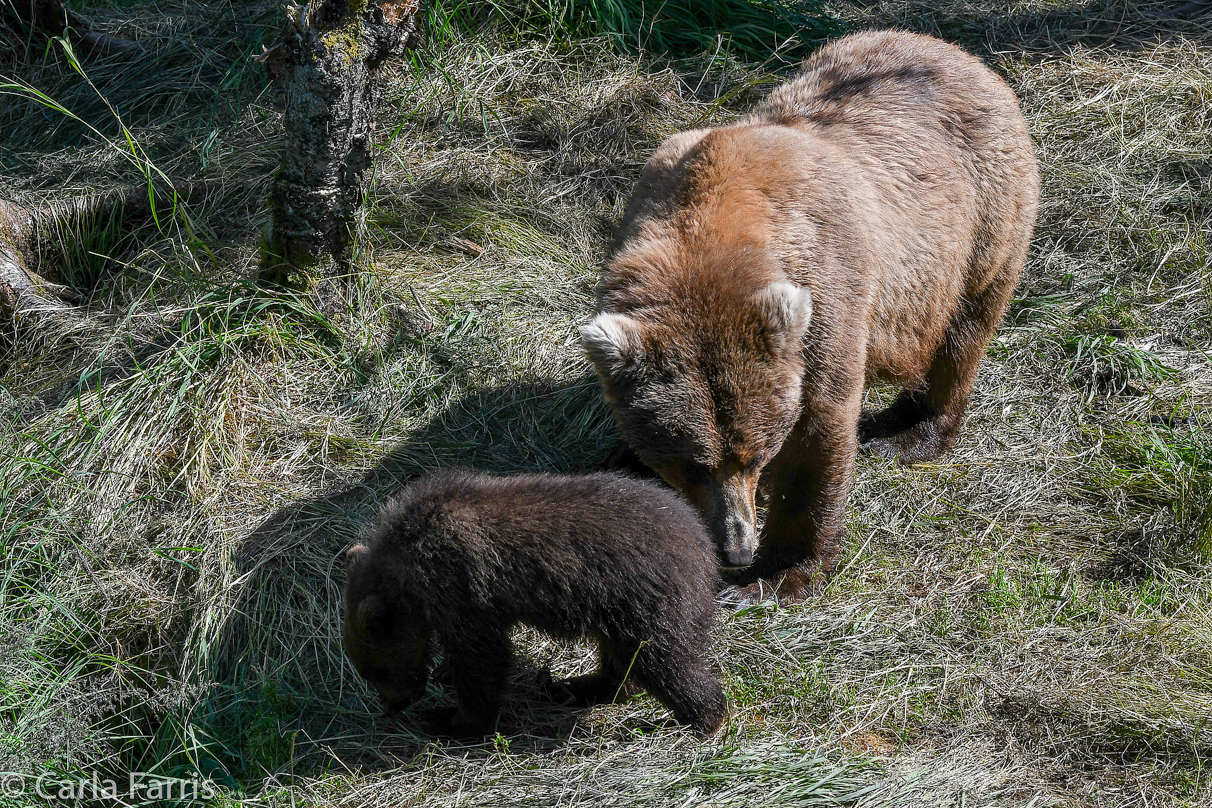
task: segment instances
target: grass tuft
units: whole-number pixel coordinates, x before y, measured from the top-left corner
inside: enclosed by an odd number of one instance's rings
[[[822,0],[666,0],[654,4],[636,0],[494,0],[481,4],[457,0],[435,4],[429,11],[429,26],[438,44],[445,44],[466,32],[494,23],[516,36],[556,36],[564,40],[602,36],[624,52],[644,52],[654,56],[678,58],[696,57],[705,52],[727,53],[761,63],[775,59],[787,63],[800,58],[824,40],[843,31],[843,25]]]

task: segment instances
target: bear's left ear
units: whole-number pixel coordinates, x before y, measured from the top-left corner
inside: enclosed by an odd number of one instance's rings
[[[387,612],[386,603],[380,596],[370,595],[358,603],[354,613],[357,624],[365,631],[383,620]]]
[[[813,311],[812,296],[809,290],[786,281],[777,281],[772,283],[756,295],[755,301],[772,337],[772,346],[777,353],[782,353],[792,346],[799,346],[810,324]]]
[[[611,376],[623,368],[628,362],[642,358],[643,350],[639,323],[626,315],[609,312],[601,312],[592,321],[580,329],[581,343],[587,355],[603,376]]]
[[[366,554],[369,548],[365,545],[361,544],[357,544],[350,547],[345,554],[347,565],[351,566]]]

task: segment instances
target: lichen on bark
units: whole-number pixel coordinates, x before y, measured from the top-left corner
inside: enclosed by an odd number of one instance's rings
[[[284,134],[281,160],[271,191],[272,222],[263,257],[264,268],[275,276],[344,274],[351,256],[353,226],[365,192],[365,171],[370,165],[374,116],[380,96],[378,69],[386,61],[421,43],[420,0],[326,0],[301,6],[289,5],[281,43],[265,54],[266,68],[285,93]]]

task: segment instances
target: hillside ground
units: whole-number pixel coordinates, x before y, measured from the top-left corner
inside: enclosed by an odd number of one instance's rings
[[[520,662],[496,739],[470,746],[431,741],[407,718],[387,719],[341,655],[338,617],[344,551],[393,488],[424,469],[457,462],[500,471],[594,469],[618,437],[575,335],[590,313],[597,263],[643,160],[671,132],[733,119],[790,70],[785,62],[735,59],[724,47],[672,62],[619,49],[606,40],[435,29],[427,49],[390,73],[357,276],[340,304],[320,310],[309,296],[256,283],[257,247],[280,124],[276,98],[251,56],[275,36],[273,4],[115,0],[79,8],[99,28],[140,40],[147,55],[83,58],[90,87],[56,50],[28,58],[0,45],[0,73],[46,92],[100,131],[16,95],[0,102],[0,192],[11,199],[61,198],[139,182],[114,117],[120,115],[145,157],[176,180],[206,179],[219,189],[185,211],[134,225],[98,217],[51,244],[57,278],[82,296],[71,322],[20,331],[0,396],[0,771],[26,777],[0,804],[40,803],[29,784],[41,773],[76,781],[134,771],[185,777],[198,770],[221,787],[213,805],[638,806],[1143,806],[1212,805],[1212,311],[1212,15],[1181,21],[1170,2],[1051,0],[838,3],[833,10],[846,27],[895,26],[941,35],[982,55],[1020,95],[1041,159],[1045,187],[1039,225],[1023,284],[984,364],[958,447],[940,462],[909,468],[861,459],[840,569],[821,596],[803,605],[721,613],[714,655],[734,708],[725,734],[699,744],[647,696],[578,714],[543,705],[533,683],[542,665],[570,674],[591,665],[590,649],[519,633]],[[434,684],[423,707],[449,697]],[[871,390],[872,408],[892,392]]]

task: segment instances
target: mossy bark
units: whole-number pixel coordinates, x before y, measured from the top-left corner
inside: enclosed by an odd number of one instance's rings
[[[385,61],[421,44],[420,0],[314,0],[304,8],[288,6],[282,42],[264,55],[268,71],[285,92],[284,137],[281,160],[271,191],[272,228],[265,246],[262,266],[272,277],[331,275],[347,273],[356,215],[363,202],[366,169],[370,166],[373,123],[380,92],[378,70]]]

